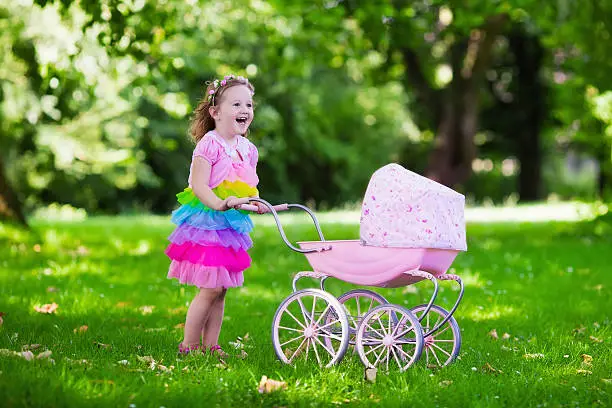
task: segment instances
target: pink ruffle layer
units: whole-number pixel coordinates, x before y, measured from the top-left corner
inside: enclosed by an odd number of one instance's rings
[[[194,227],[187,224],[181,224],[168,238],[170,242],[179,245],[189,242],[205,246],[219,246],[231,248],[237,251],[241,249],[246,250],[252,247],[252,241],[248,234],[240,233],[232,229],[214,230],[208,230]]]
[[[167,278],[174,278],[178,279],[180,283],[194,285],[200,288],[215,288],[222,287],[226,288],[233,287],[238,287],[243,285],[244,279],[242,271],[234,272],[230,272],[224,267],[219,266],[215,267],[205,266],[193,264],[187,261],[177,261],[172,260]]]
[[[168,257],[174,261],[187,261],[193,264],[211,267],[223,267],[230,272],[238,272],[248,268],[251,263],[251,259],[247,252],[243,249],[235,250],[231,248],[216,246],[205,246],[190,242],[186,242],[179,245],[170,243],[165,252]]]

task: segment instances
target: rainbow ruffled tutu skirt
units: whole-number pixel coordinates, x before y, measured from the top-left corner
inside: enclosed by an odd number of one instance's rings
[[[253,222],[245,211],[231,209],[223,212],[214,210],[202,204],[189,187],[182,192],[176,195],[181,206],[173,212],[171,220],[177,227],[168,238],[170,242],[165,252],[171,260],[168,277],[178,279],[181,283],[193,285],[202,288],[236,287],[242,285],[244,280],[243,271],[251,265],[251,258],[246,251],[253,245],[249,234],[253,228]],[[221,200],[229,196],[246,197],[258,195],[257,189],[241,181],[225,181],[212,190]]]

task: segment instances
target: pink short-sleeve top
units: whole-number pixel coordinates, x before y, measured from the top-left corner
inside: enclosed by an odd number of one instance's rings
[[[194,150],[190,167],[189,182],[190,188],[192,182],[193,160],[197,157],[201,157],[208,161],[211,165],[211,173],[209,181],[209,188],[215,188],[224,181],[241,181],[253,187],[257,186],[259,180],[256,171],[256,167],[258,160],[258,151],[254,144],[244,137],[240,135],[236,136],[235,144],[232,146],[214,130],[207,133],[197,144]]]

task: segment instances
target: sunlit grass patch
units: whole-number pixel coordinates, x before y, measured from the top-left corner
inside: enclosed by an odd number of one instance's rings
[[[92,217],[82,221],[35,221],[32,233],[0,225],[0,312],[4,313],[0,333],[0,362],[0,391],[4,406],[192,406],[206,404],[221,406],[433,406],[518,406],[611,405],[612,327],[608,310],[612,310],[612,287],[609,283],[611,237],[590,232],[587,224],[533,223],[472,223],[468,224],[469,251],[458,256],[450,272],[461,276],[466,286],[464,298],[455,315],[461,329],[463,345],[458,361],[442,370],[429,370],[422,361],[404,373],[379,373],[375,384],[363,381],[363,367],[357,356],[349,353],[337,368],[321,369],[311,360],[290,367],[277,362],[271,343],[271,320],[279,304],[291,291],[291,279],[296,272],[310,268],[304,257],[287,249],[269,216],[257,216],[252,255],[255,264],[245,273],[246,286],[228,292],[221,342],[233,356],[225,367],[209,356],[177,357],[176,349],[193,289],[165,279],[168,263],[163,251],[172,228],[168,217]],[[428,301],[433,286],[427,281],[404,288],[376,290],[390,301],[409,308]],[[327,239],[358,238],[358,223],[325,221],[322,226]],[[307,219],[286,224],[291,241],[316,239],[316,232]],[[458,293],[452,282],[441,282],[437,304],[450,309]],[[262,376],[285,382],[287,388],[268,394],[257,391]],[[328,290],[337,296],[354,286],[329,280]],[[34,359],[30,361],[10,353],[31,350]],[[50,350],[50,358],[35,357]]]

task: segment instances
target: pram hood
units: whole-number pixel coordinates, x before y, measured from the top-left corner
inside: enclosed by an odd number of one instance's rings
[[[461,194],[434,181],[410,171],[397,164],[389,164],[377,170],[372,176],[363,200],[360,224],[360,237],[363,245],[389,247],[453,249],[463,251],[467,250],[464,213],[465,197]]]

